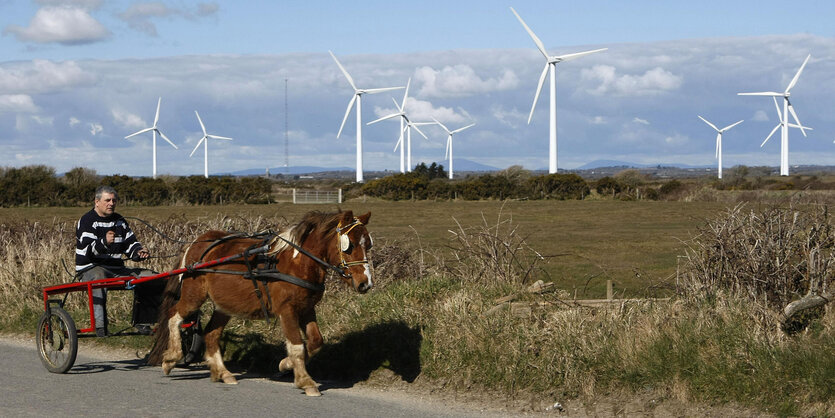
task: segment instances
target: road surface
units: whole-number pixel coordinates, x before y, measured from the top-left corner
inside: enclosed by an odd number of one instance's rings
[[[239,385],[228,385],[210,382],[207,367],[175,368],[169,376],[164,376],[160,368],[146,366],[137,357],[93,347],[86,341],[80,341],[78,359],[67,374],[54,374],[47,371],[40,362],[34,340],[3,336],[0,340],[0,377],[0,416],[116,416],[197,416],[204,417],[227,416],[360,417],[425,417],[508,416],[505,412],[479,410],[473,407],[442,402],[396,391],[362,388],[341,388],[330,382],[320,382],[323,396],[316,398],[306,397],[289,382],[274,380],[260,376],[238,375]]]

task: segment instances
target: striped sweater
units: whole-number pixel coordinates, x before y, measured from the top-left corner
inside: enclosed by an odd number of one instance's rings
[[[117,213],[104,217],[99,216],[94,209],[82,216],[78,223],[76,231],[76,271],[83,270],[94,265],[98,265],[114,267],[124,267],[124,262],[120,256],[124,254],[130,258],[136,254],[142,247],[135,236],[124,218]],[[109,246],[106,242],[106,234],[109,230],[113,230],[115,234],[115,240]]]

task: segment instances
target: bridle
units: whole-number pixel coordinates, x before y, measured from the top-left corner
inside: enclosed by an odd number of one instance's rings
[[[350,248],[351,245],[350,240],[347,234],[357,226],[364,225],[358,218],[354,218],[351,223],[343,227],[341,220],[336,229],[338,252],[340,256],[340,263],[337,267],[344,268],[348,268],[353,266],[362,265],[366,266],[370,263],[365,255],[362,260],[348,261],[345,260],[344,255]]]

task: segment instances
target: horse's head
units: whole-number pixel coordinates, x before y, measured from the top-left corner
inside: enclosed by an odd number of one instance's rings
[[[372,239],[366,227],[371,216],[370,212],[354,218],[352,211],[347,211],[340,214],[341,218],[336,231],[336,249],[340,261],[339,266],[345,273],[342,279],[360,293],[364,293],[371,289],[373,285],[371,271],[367,253],[372,246]]]

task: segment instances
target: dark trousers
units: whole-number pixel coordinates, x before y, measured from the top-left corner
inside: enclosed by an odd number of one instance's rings
[[[165,287],[165,280],[153,280],[137,285],[134,289],[134,306],[132,323],[152,324],[157,321],[156,313],[161,301],[163,291]],[[116,277],[122,277],[134,275],[141,277],[157,274],[150,270],[139,268],[94,266],[82,273],[81,281],[88,281]],[[107,329],[108,324],[106,304],[107,289],[95,289],[92,291],[95,327]]]

